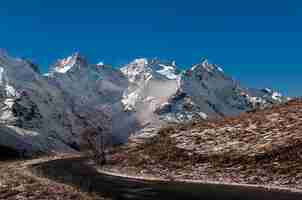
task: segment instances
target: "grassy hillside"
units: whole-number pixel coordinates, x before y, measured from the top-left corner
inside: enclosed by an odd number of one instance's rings
[[[243,183],[282,186],[293,187],[302,189],[302,100],[293,100],[285,104],[276,106],[272,108],[242,114],[237,117],[208,121],[204,121],[172,126],[164,128],[158,132],[156,136],[141,143],[135,143],[134,140],[127,145],[112,152],[111,159],[112,165],[107,167],[112,170],[127,171],[131,173],[159,176],[174,178],[191,179],[237,183]]]

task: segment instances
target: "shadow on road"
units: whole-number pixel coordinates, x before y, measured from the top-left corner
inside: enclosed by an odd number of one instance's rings
[[[146,200],[150,199],[159,200],[181,200],[179,199],[188,200],[202,199],[205,200],[295,200],[302,199],[302,194],[296,193],[291,193],[284,191],[268,191],[262,188],[252,188],[237,186],[220,185],[210,184],[182,183],[170,183],[151,181],[144,181],[132,179],[116,177],[102,174],[96,171],[86,159],[82,158],[75,158],[71,159],[66,159],[50,161],[33,165],[32,170],[35,174],[49,178],[59,182],[75,186],[84,191],[93,192],[102,196],[114,199],[135,199]]]
[[[21,157],[20,153],[13,149],[5,146],[1,146],[0,144],[0,161],[6,161],[20,159]]]

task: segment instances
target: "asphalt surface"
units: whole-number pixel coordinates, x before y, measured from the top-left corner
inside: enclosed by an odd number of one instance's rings
[[[32,168],[33,173],[67,184],[73,185],[79,187],[84,191],[93,192],[111,199],[152,200],[150,199],[159,200],[226,200],[302,200],[302,193],[298,193],[274,189],[270,190],[259,187],[250,187],[233,185],[211,184],[189,183],[174,182],[148,181],[108,175],[98,172],[86,159],[80,158],[75,158],[71,159],[66,159],[50,161],[33,165]]]

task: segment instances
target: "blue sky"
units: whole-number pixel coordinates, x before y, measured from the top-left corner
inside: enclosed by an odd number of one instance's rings
[[[150,1],[126,0],[113,1],[93,0],[80,1],[76,0],[30,0],[24,1],[14,0],[0,2],[0,47],[8,49],[10,54],[21,57],[29,57],[39,64],[45,72],[49,64],[53,63],[56,59],[67,56],[75,51],[79,51],[88,58],[91,63],[96,63],[102,61],[116,65],[128,62],[136,57],[159,57],[165,59],[176,59],[181,66],[189,66],[200,61],[201,57],[208,57],[211,61],[222,65],[225,71],[248,86],[257,87],[271,86],[289,95],[302,95],[300,83],[302,74],[302,25],[302,3],[294,0],[283,1],[275,0],[253,0],[248,1],[238,0],[194,0],[181,1],[177,0],[154,0]]]

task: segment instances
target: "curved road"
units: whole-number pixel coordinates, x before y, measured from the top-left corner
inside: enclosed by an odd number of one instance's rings
[[[60,182],[77,186],[86,191],[93,192],[109,198],[114,199],[165,200],[216,200],[298,200],[302,199],[302,193],[296,193],[283,190],[269,190],[262,188],[230,185],[212,184],[188,183],[174,182],[148,181],[107,175],[96,171],[84,158],[75,158],[71,159],[66,159],[50,161],[32,165],[32,170],[35,174],[53,179]]]

